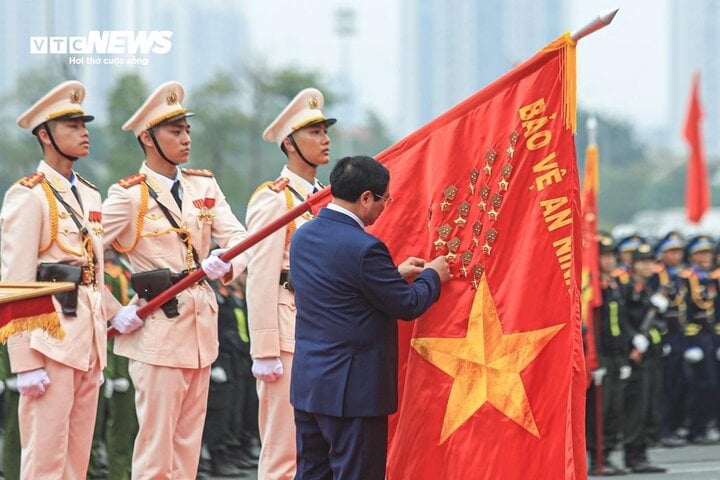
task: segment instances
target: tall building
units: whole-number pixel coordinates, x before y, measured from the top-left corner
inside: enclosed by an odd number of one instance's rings
[[[48,68],[61,71],[63,78],[77,79],[85,83],[88,92],[84,106],[102,121],[105,117],[105,100],[118,75],[128,72],[139,73],[151,88],[171,79],[179,80],[190,91],[208,80],[219,70],[231,70],[237,61],[248,55],[250,48],[246,25],[240,3],[215,0],[192,0],[184,2],[173,0],[108,0],[101,2],[93,0],[20,0],[0,3],[0,82],[0,95],[14,89],[20,74],[30,68]],[[72,37],[88,38],[92,31],[103,36],[105,31],[126,32],[117,45],[123,53],[83,54],[68,52],[63,54],[31,53],[33,46],[32,38],[36,38],[36,47],[46,41],[56,45],[50,37],[66,38],[69,45]],[[143,38],[150,39],[146,45],[157,47],[144,51],[142,46],[136,47],[133,43],[141,44]],[[169,42],[169,50],[158,43]]]
[[[710,0],[685,0],[681,2],[671,2],[671,40],[670,44],[671,66],[671,93],[669,105],[670,138],[676,139],[674,143],[677,149],[685,151],[682,135],[693,75],[696,71],[700,73],[700,99],[704,109],[703,136],[705,147],[709,160],[713,157],[717,163],[720,152],[720,110],[718,106],[720,83],[720,58],[717,53],[720,49],[720,3]]]
[[[402,23],[401,32],[401,116],[398,120],[400,134],[409,133],[493,81],[567,30],[568,26],[565,16],[564,0],[487,0],[480,2],[473,0],[403,0],[401,12]]]

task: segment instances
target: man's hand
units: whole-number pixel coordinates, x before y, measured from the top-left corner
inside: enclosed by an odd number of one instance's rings
[[[261,358],[253,359],[252,370],[253,375],[259,380],[270,383],[274,383],[282,377],[284,373],[283,366],[279,357],[273,357],[269,358]]]
[[[50,379],[44,368],[40,368],[34,370],[18,373],[17,378],[17,387],[20,394],[24,396],[28,396],[32,398],[38,398],[44,394],[47,386],[51,383]]]
[[[211,255],[204,259],[201,263],[201,267],[202,269],[210,280],[216,280],[222,278],[231,270],[232,266],[229,262],[226,262],[219,258],[219,256],[227,251],[227,249],[214,249],[211,253]]]
[[[122,307],[116,314],[111,321],[112,326],[121,334],[125,334],[133,331],[143,326],[144,322],[137,315],[138,306],[133,304]]]
[[[211,367],[210,376],[210,380],[215,383],[226,383],[228,379],[227,374],[223,367],[219,366]]]
[[[447,259],[444,255],[442,255],[429,262],[425,264],[424,268],[430,268],[436,271],[440,278],[441,284],[452,278],[452,276]]]
[[[668,299],[663,295],[659,293],[654,293],[650,298],[650,303],[656,308],[658,312],[663,313],[667,311],[669,304]]]
[[[633,347],[639,351],[639,353],[645,353],[649,346],[649,340],[642,334],[639,333],[634,335],[632,339],[632,343]]]
[[[407,281],[412,281],[413,278],[422,271],[425,264],[425,260],[417,257],[410,257],[397,266],[398,270],[402,277]]]

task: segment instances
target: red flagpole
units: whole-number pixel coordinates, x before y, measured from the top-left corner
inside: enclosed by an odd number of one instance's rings
[[[310,196],[310,197],[304,202],[290,210],[231,248],[220,256],[221,260],[228,261],[255,245],[268,236],[304,213],[327,203],[327,198],[332,194],[329,186]],[[137,314],[140,318],[144,318],[182,291],[205,278],[206,274],[202,269],[198,268],[144,305],[137,310]],[[113,328],[108,328],[107,336],[108,340],[120,333]]]

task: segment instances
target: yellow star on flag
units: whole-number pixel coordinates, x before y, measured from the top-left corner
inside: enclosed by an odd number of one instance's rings
[[[540,436],[520,373],[533,361],[564,324],[557,325],[527,332],[504,334],[485,276],[483,276],[473,301],[466,336],[462,338],[417,338],[412,340],[411,345],[422,357],[453,378],[453,382],[445,411],[440,441],[442,443],[487,402],[536,437]]]

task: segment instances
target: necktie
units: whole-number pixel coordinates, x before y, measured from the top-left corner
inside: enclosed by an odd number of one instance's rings
[[[316,187],[318,186],[314,186],[312,192],[313,194],[318,192],[320,190]]]
[[[71,189],[71,190],[75,197],[81,209],[82,212],[83,208],[83,207],[81,199],[78,191],[76,186],[72,184]]]
[[[174,199],[178,207],[181,209],[182,202],[180,198],[179,190],[180,184],[178,180],[176,180],[173,184],[171,188],[171,192]]]

